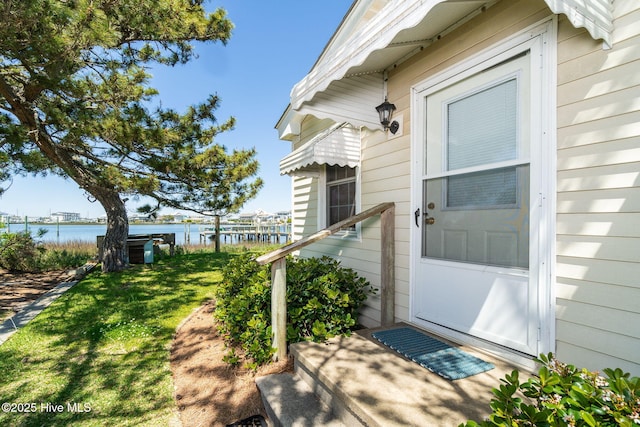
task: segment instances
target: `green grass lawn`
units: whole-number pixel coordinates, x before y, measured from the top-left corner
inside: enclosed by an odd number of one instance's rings
[[[47,309],[0,347],[0,403],[15,403],[13,407],[3,406],[0,416],[0,426],[102,426],[106,425],[129,426],[167,426],[176,415],[169,361],[169,352],[173,335],[177,326],[190,312],[212,296],[212,289],[221,278],[220,269],[231,255],[200,252],[165,258],[152,266],[135,266],[125,272],[106,274],[94,272],[57,300]]]

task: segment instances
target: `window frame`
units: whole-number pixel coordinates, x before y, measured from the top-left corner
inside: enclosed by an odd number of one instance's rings
[[[323,229],[329,227],[328,210],[328,192],[329,188],[328,173],[328,168],[333,165],[323,164],[318,181],[318,209],[319,229]],[[354,215],[361,211],[360,201],[361,187],[361,170],[360,166],[352,167],[355,171],[355,176],[352,178],[338,180],[333,182],[344,183],[352,180],[355,184],[355,193],[354,197],[355,207]],[[361,235],[361,223],[357,223],[354,228],[347,230],[342,230],[328,237],[330,238],[345,238],[360,239]],[[347,165],[346,167],[351,167]]]

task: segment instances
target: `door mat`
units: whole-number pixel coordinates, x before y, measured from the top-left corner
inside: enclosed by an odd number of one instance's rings
[[[455,380],[464,378],[493,369],[493,365],[463,351],[411,328],[400,328],[375,332],[372,335],[375,339],[411,360],[446,379]]]

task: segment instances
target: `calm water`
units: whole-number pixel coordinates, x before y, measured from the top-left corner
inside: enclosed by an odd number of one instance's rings
[[[46,242],[55,242],[62,243],[75,240],[95,242],[98,235],[104,235],[106,231],[106,224],[77,225],[53,224],[49,225],[29,224],[28,228],[34,235],[41,227],[48,232],[40,239]],[[197,224],[137,224],[129,226],[129,234],[171,233],[175,233],[176,239],[176,244],[180,245],[188,241],[191,243],[196,244],[200,242],[200,231],[204,226]],[[10,231],[16,232],[25,230],[25,224],[10,224]],[[229,240],[227,243],[236,243]]]

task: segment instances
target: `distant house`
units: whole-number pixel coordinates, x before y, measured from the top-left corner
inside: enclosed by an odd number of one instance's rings
[[[130,213],[128,216],[128,220],[131,222],[153,222],[153,219],[148,216],[149,215],[138,213]]]
[[[291,211],[286,210],[288,211],[279,211],[274,214],[274,220],[281,222],[287,222],[291,217]]]
[[[268,213],[260,209],[253,212],[247,212],[241,213],[237,215],[237,219],[242,222],[266,221],[273,219],[273,214]]]
[[[75,212],[54,212],[56,213],[51,213],[49,219],[53,222],[76,222],[81,220],[80,214]]]
[[[293,177],[293,231],[295,240],[382,202],[395,202],[395,320],[404,321],[462,343],[482,347],[506,359],[530,366],[532,357],[552,350],[561,360],[594,369],[618,367],[640,376],[640,98],[640,3],[636,0],[479,0],[459,1],[359,0],[355,2],[309,73],[292,89],[290,103],[276,127],[281,139],[291,142],[292,152],[281,161],[281,172]],[[378,218],[302,249],[301,256],[332,255],[377,285],[380,281],[380,227]],[[360,320],[367,327],[380,323],[380,299],[370,298]],[[383,129],[376,107],[386,100],[395,107],[388,129]]]
[[[189,215],[180,212],[176,212],[169,215],[169,216],[173,217],[173,222],[179,223],[184,221],[190,218]]]
[[[255,212],[245,212],[237,215],[238,220],[242,222],[252,222],[257,216]]]

